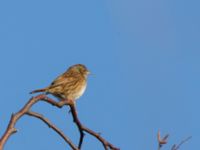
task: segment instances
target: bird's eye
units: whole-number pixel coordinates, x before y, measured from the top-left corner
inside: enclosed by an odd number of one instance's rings
[[[76,69],[80,72],[83,70],[81,69],[83,68],[79,67]]]

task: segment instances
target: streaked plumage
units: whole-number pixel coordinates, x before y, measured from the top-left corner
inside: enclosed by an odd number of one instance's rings
[[[56,78],[51,84],[51,85],[45,88],[32,91],[31,94],[33,93],[40,92],[44,92],[49,93],[57,97],[62,100],[67,100],[74,101],[80,97],[84,92],[86,88],[87,84],[87,77],[89,73],[88,69],[83,65],[81,64],[78,64],[71,66],[66,72]]]

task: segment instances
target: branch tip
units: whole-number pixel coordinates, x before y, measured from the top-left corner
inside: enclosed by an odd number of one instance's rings
[[[157,135],[157,139],[160,146],[165,145],[163,144],[167,144],[167,140],[169,136],[169,134],[167,134],[162,138],[161,139],[160,131],[158,131]]]

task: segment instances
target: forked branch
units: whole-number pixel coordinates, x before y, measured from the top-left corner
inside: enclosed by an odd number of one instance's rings
[[[157,136],[158,146],[158,150],[161,150],[162,146],[166,144],[167,144],[168,140],[167,142],[169,135],[170,134],[166,134],[163,138],[161,138],[160,133],[160,131],[158,131]],[[190,135],[189,137],[188,137],[180,142],[178,145],[174,144],[171,149],[172,150],[178,150],[181,146],[183,144],[192,138]]]
[[[52,99],[51,99],[44,94],[42,94],[32,98],[27,102],[23,108],[16,113],[11,116],[9,123],[5,132],[1,138],[0,139],[0,150],[3,150],[3,148],[5,144],[11,135],[17,132],[16,128],[15,130],[15,125],[18,120],[25,115],[28,115],[37,118],[41,120],[51,128],[62,137],[69,146],[74,150],[80,150],[83,142],[84,136],[84,132],[86,132],[95,137],[103,144],[105,150],[111,149],[112,150],[119,150],[119,148],[117,148],[100,136],[101,135],[84,126],[79,120],[76,109],[74,104],[69,101],[65,100],[57,102]],[[48,103],[59,108],[61,108],[66,105],[69,105],[71,110],[74,121],[76,124],[79,130],[80,134],[80,138],[78,147],[74,145],[70,139],[59,129],[54,125],[46,118],[42,116],[42,115],[35,112],[30,111],[31,107],[36,103],[40,101],[43,101]]]
[[[107,141],[102,137],[101,136],[99,133],[97,133],[90,129],[84,126],[80,121],[78,117],[75,105],[72,102],[72,104],[70,103],[69,105],[71,110],[74,122],[77,126],[79,130],[80,134],[79,147],[80,149],[83,141],[84,135],[84,131],[88,133],[96,138],[101,142],[104,147],[105,150],[108,150],[109,147],[111,150],[120,150],[120,149],[116,147]]]
[[[27,114],[38,118],[42,120],[47,124],[63,138],[69,145],[73,150],[78,150],[78,148],[70,141],[68,137],[64,136],[64,134],[59,130],[45,118],[41,116],[42,115],[36,113],[30,112],[30,108],[37,102],[40,101],[44,101],[50,104],[60,108],[65,105],[67,105],[67,102],[63,101],[59,102],[57,102],[47,97],[46,95],[42,94],[40,95],[39,95],[30,99],[21,110],[16,113],[11,115],[11,118],[8,125],[6,130],[2,137],[1,136],[0,143],[0,150],[3,150],[3,148],[6,142],[12,134],[16,133],[18,131],[15,129],[15,125],[18,120],[23,116]]]

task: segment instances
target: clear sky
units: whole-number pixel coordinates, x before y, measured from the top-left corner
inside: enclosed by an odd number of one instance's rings
[[[153,150],[157,149],[156,134],[159,129],[164,133],[170,133],[169,145],[162,149],[168,149],[172,145],[191,135],[193,138],[182,146],[180,150],[199,149],[200,123],[199,119],[200,109],[199,93],[200,87],[200,16],[199,1],[195,0],[149,0],[67,0],[36,0],[32,1],[22,0],[8,0],[0,2],[0,84],[1,97],[0,104],[0,134],[2,135],[6,128],[12,112],[17,112],[28,100],[32,96],[28,94],[31,90],[47,86],[56,77],[67,69],[71,64],[84,63],[94,75],[89,76],[87,92],[77,101],[79,117],[86,126],[101,133],[109,141],[123,150],[144,150],[149,149]],[[5,150],[36,150],[53,149],[66,150],[67,145],[60,137],[39,120],[25,116],[15,125],[19,132],[11,137],[6,145]],[[65,132],[74,142],[78,144],[78,131],[72,122],[72,117],[67,113],[69,108],[57,109],[42,102],[33,107],[33,110],[42,113]],[[84,142],[83,149],[90,150],[104,150],[100,143],[87,134]]]

